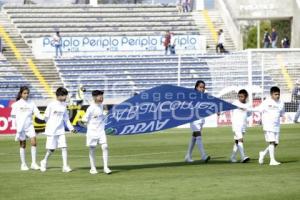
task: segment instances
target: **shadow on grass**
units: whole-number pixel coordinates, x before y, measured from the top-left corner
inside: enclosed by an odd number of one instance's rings
[[[198,160],[191,163],[187,163],[183,161],[181,162],[172,162],[154,163],[138,164],[118,165],[114,165],[110,166],[113,171],[113,175],[114,173],[118,173],[124,171],[135,170],[144,169],[163,168],[167,168],[171,167],[172,168],[176,167],[191,166],[197,166],[195,165],[202,166],[216,165],[227,164],[233,164],[228,161],[229,160],[224,160],[224,157],[215,157],[207,163],[203,162],[205,161]],[[88,170],[91,168],[87,167],[81,167],[74,169],[75,170]],[[222,159],[223,160],[218,160],[218,159]]]
[[[299,160],[289,160],[287,161],[281,161],[282,164],[287,163],[292,163],[299,162]]]

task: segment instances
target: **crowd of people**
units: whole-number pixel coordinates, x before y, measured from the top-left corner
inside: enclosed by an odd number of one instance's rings
[[[23,85],[18,93],[16,101],[12,106],[11,116],[16,120],[14,120],[17,130],[15,140],[19,142],[20,148],[21,171],[27,171],[29,168],[26,163],[25,155],[26,141],[29,138],[31,145],[31,154],[32,162],[30,168],[34,170],[47,171],[47,164],[50,157],[57,148],[61,149],[63,162],[62,171],[66,173],[73,171],[68,164],[67,147],[65,127],[73,133],[77,132],[69,120],[66,101],[69,92],[64,87],[59,87],[56,91],[56,100],[52,101],[47,107],[43,115],[40,112],[36,105],[29,98],[30,89]],[[265,156],[269,153],[270,159],[270,165],[279,165],[280,163],[275,158],[275,147],[279,145],[280,125],[280,119],[284,113],[284,104],[280,99],[280,89],[275,86],[270,88],[270,97],[264,100],[260,106],[252,108],[248,102],[248,92],[244,89],[239,91],[236,99],[233,103],[237,108],[232,111],[232,128],[234,144],[230,160],[232,163],[238,162],[237,155],[239,152],[241,158],[240,162],[245,163],[251,159],[245,154],[244,143],[244,137],[246,132],[248,112],[258,112],[262,114],[262,119],[263,129],[267,146],[263,151],[259,152],[259,156],[258,163],[263,165]],[[89,149],[90,169],[90,174],[98,174],[95,163],[95,150],[98,145],[101,146],[103,162],[103,172],[107,174],[112,173],[108,166],[108,148],[105,130],[105,118],[103,110],[103,91],[97,90],[93,90],[92,95],[93,101],[87,110],[81,121],[87,125],[86,145]],[[192,155],[194,146],[197,145],[201,158],[204,162],[208,162],[211,158],[206,152],[202,141],[203,127],[205,121],[203,117],[189,124],[192,131],[192,135],[185,158],[185,162],[193,162]],[[45,136],[46,134],[46,153],[39,166],[36,159],[37,155],[37,145],[36,134],[33,123],[33,115],[42,120],[46,120]],[[198,80],[195,85],[195,90],[203,94],[206,89],[206,85],[204,81]]]
[[[272,33],[270,34],[266,28],[265,31],[263,38],[263,48],[277,48],[278,37],[278,33],[277,33],[275,28],[272,28]],[[167,30],[165,35],[164,38],[163,44],[165,48],[165,55],[167,55],[169,51],[170,55],[174,55],[176,54],[175,47],[175,40],[174,33]],[[63,52],[62,51],[62,38],[60,34],[61,33],[57,31],[53,37],[53,45],[55,48],[55,57],[58,58],[62,57]],[[216,53],[225,53],[229,52],[225,49],[225,38],[223,29],[220,29],[217,34],[218,35],[217,40],[216,49]],[[183,1],[186,3],[182,4],[177,4],[178,9],[183,9],[183,11],[189,12],[190,10],[190,5],[191,1]],[[289,39],[286,35],[281,41],[281,47],[284,48],[289,48],[290,46],[290,41]]]
[[[277,147],[279,143],[280,129],[280,119],[284,114],[284,103],[280,99],[280,89],[275,86],[270,88],[270,97],[264,100],[260,106],[253,108],[249,105],[248,100],[248,93],[245,89],[241,89],[238,93],[237,100],[232,103],[238,107],[238,108],[232,111],[232,125],[233,137],[234,141],[232,153],[229,160],[233,163],[239,162],[237,160],[237,154],[239,153],[241,158],[240,162],[246,163],[251,159],[245,154],[244,143],[244,137],[246,132],[247,124],[247,120],[249,112],[258,112],[262,114],[262,119],[263,129],[267,146],[264,150],[259,152],[259,156],[258,163],[263,165],[265,156],[269,153],[270,159],[269,165],[275,166],[282,164],[275,159],[275,147]],[[206,119],[200,119],[189,124],[192,130],[192,136],[185,159],[186,162],[193,162],[192,157],[192,151],[196,143],[198,148],[201,158],[204,162],[208,162],[211,158],[206,152],[202,140],[202,129]],[[205,92],[205,82],[200,80],[195,83],[195,89],[199,92]]]
[[[278,48],[277,45],[279,37],[277,32],[275,28],[273,26],[271,34],[268,30],[269,29],[265,29],[264,35],[263,38],[263,47],[266,48]],[[289,36],[284,36],[280,43],[281,44],[281,48],[289,48],[290,46],[290,41],[288,37]]]
[[[191,0],[178,0],[176,4],[177,9],[179,13],[187,12],[191,12],[193,8],[193,1]]]
[[[20,146],[21,171],[28,171],[29,167],[27,166],[25,157],[26,139],[30,139],[31,147],[31,163],[30,168],[34,170],[39,170],[43,172],[47,171],[47,165],[49,159],[56,149],[61,149],[63,162],[62,171],[66,173],[73,171],[68,164],[68,157],[65,127],[73,133],[77,132],[69,120],[66,101],[69,92],[64,87],[59,87],[56,91],[56,100],[52,101],[47,107],[43,115],[41,115],[39,110],[35,104],[29,98],[30,91],[28,87],[22,86],[17,96],[16,102],[12,106],[11,116],[15,119],[17,132],[16,133],[15,140],[19,142]],[[82,122],[87,124],[86,145],[89,149],[90,169],[90,174],[98,174],[95,163],[95,150],[98,145],[101,145],[103,160],[103,172],[107,174],[111,174],[111,170],[108,167],[108,148],[106,136],[104,128],[104,115],[102,101],[103,103],[103,91],[97,90],[92,91],[93,103],[88,107],[86,112],[82,119]],[[37,147],[36,133],[33,124],[33,113],[38,119],[46,121],[46,126],[44,134],[46,137],[46,153],[39,166],[36,159],[37,155]]]

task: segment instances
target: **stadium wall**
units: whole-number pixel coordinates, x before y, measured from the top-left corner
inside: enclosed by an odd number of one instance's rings
[[[299,47],[300,45],[300,39],[299,35],[300,31],[300,0],[295,0],[293,8],[294,8],[294,12],[293,10],[294,15],[292,21],[292,47]]]
[[[292,19],[292,30],[291,47],[296,48],[300,47],[300,40],[298,36],[300,29],[300,4],[299,0],[287,0],[283,1],[271,0],[267,0],[263,1],[259,0],[220,0],[225,2],[229,9],[234,19],[238,21],[249,20],[253,20],[276,19]]]

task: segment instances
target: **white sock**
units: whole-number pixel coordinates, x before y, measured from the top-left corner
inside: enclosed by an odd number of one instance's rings
[[[89,156],[91,169],[95,169],[96,168],[95,163],[95,147],[90,147],[89,150]]]
[[[261,152],[264,154],[262,154],[264,158],[265,156],[269,151],[269,146],[267,146],[267,148],[263,151]]]
[[[47,162],[52,153],[52,151],[48,149],[44,158],[45,161]]]
[[[275,154],[274,156],[275,152],[275,148],[274,144],[270,144],[269,147],[270,162],[275,161]]]
[[[26,164],[25,157],[25,148],[20,148],[20,154],[21,164]]]
[[[198,147],[199,152],[201,153],[201,157],[203,160],[206,159],[206,155],[202,142],[202,137],[201,136],[197,136],[196,139],[196,143]]]
[[[67,148],[63,148],[61,149],[62,151],[62,155],[63,163],[63,167],[67,167],[68,166],[67,163]]]
[[[233,148],[233,149],[231,157],[232,159],[236,159],[236,156],[238,148],[236,143],[234,143]]]
[[[185,155],[189,158],[192,158],[192,154],[194,146],[196,141],[196,137],[192,136],[191,140],[188,147],[187,155]]]
[[[37,150],[36,152],[36,146],[31,146],[31,151],[32,163],[36,163],[36,154]]]
[[[245,157],[244,150],[243,142],[238,142],[238,146],[237,144],[238,148],[239,151],[241,156],[242,161]]]
[[[103,144],[101,145],[103,157],[103,166],[104,168],[108,168],[108,145],[107,144]]]

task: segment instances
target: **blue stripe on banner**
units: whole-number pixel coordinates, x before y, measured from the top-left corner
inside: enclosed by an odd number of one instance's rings
[[[113,107],[109,112],[106,118],[106,124],[105,128],[108,134],[120,135],[139,134],[157,131],[175,127],[206,117],[215,113],[235,109],[237,107],[225,101],[207,94],[198,92],[194,90],[177,86],[169,85],[161,85],[145,91]]]
[[[5,108],[9,107],[10,100],[0,100],[0,108]]]

